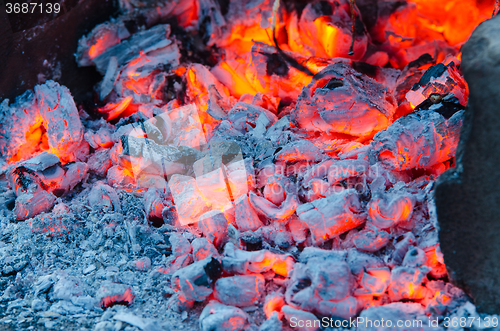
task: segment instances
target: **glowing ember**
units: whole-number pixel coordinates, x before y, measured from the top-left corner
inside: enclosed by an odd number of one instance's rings
[[[110,296],[107,296],[102,299],[101,298],[100,306],[103,308],[108,308],[118,304],[120,305],[124,305],[128,306],[128,305],[132,304],[133,301],[135,297],[130,288],[127,288],[123,294],[118,294]]]
[[[299,99],[292,118],[297,125],[309,131],[318,131],[328,133],[341,133],[362,137],[372,135],[389,125],[395,110],[395,104],[388,92],[383,86],[368,77],[362,79],[348,66],[340,62],[321,71],[321,78],[304,88]],[[372,91],[377,94],[372,95]]]

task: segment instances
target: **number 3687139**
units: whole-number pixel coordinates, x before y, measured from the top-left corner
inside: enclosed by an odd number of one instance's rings
[[[61,8],[59,3],[30,3],[5,3],[6,9],[6,13],[9,14],[13,13],[17,14],[22,13],[26,14],[33,13],[44,13],[49,14],[53,13],[58,14]]]

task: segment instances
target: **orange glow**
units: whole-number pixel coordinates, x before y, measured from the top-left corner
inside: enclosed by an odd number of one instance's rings
[[[260,269],[266,269],[266,267],[271,266],[273,265],[274,259],[274,258],[269,257],[265,257],[262,261],[258,262],[254,262],[251,264]]]
[[[45,224],[43,223],[33,223],[33,221],[29,220],[30,227],[32,232],[39,233],[43,233],[47,235],[49,237],[57,237],[68,233],[69,231],[67,227],[62,223],[61,219],[56,219],[51,226],[45,227],[39,224]]]
[[[127,176],[131,178],[135,178],[133,174],[126,168],[123,168],[123,173]]]
[[[371,219],[377,227],[382,229],[387,228],[399,222],[407,220],[411,216],[413,209],[413,200],[411,197],[399,196],[394,197],[388,197],[385,199],[372,199],[369,205],[369,210],[368,212]],[[390,153],[388,150],[382,153]]]
[[[198,19],[198,2],[194,0],[182,0],[184,1],[179,1],[171,13],[177,18],[179,25],[185,28],[195,24]],[[170,6],[166,6],[167,8]]]
[[[225,83],[225,84],[234,96],[239,98],[246,93],[256,94],[257,92],[251,84],[247,80],[244,75],[241,75],[237,72],[239,68],[243,69],[242,65],[244,65],[244,62],[235,61],[231,61],[231,64],[223,60],[219,65],[227,74],[222,76],[217,77],[220,81]]]
[[[111,31],[105,30],[97,39],[93,41],[93,43],[88,52],[88,55],[91,60],[95,58],[102,53],[108,48],[112,46],[117,44],[120,40],[116,35],[116,34]]]
[[[387,268],[371,268],[366,270],[362,277],[360,281],[360,288],[356,289],[355,294],[358,295],[364,295],[379,296],[384,294],[388,287],[390,281],[391,275],[391,271]]]
[[[372,276],[375,277],[384,283],[388,282],[390,279],[390,272],[388,272],[388,270],[382,268],[380,269],[367,269],[366,272]]]
[[[11,163],[19,161],[33,156],[33,154],[40,150],[44,151],[49,149],[47,139],[45,126],[44,128],[43,123],[43,118],[39,115],[37,115],[33,123],[26,132],[25,135],[26,142],[20,146],[17,147],[17,153],[9,158],[8,162]]]
[[[98,50],[96,45],[92,45],[89,50],[89,56],[91,59],[95,58],[98,54]]]
[[[373,39],[384,45],[385,51],[389,50],[390,64],[401,69],[411,61],[416,60],[420,54],[427,52],[433,56],[438,64],[449,54],[453,55],[457,53],[462,43],[466,41],[473,29],[482,21],[491,17],[494,1],[490,0],[482,1],[468,0],[437,1],[433,0],[409,0],[407,4],[402,5],[386,18],[380,17],[371,33]]]
[[[107,121],[112,120],[120,116],[131,103],[133,99],[132,95],[127,97],[120,100],[116,103],[109,103],[107,104],[103,107],[98,109],[99,112],[103,114]]]
[[[367,48],[367,38],[366,34],[360,33],[355,37],[354,48],[354,55],[348,55],[352,40],[350,8],[348,1],[335,1],[336,5],[332,8],[332,12],[328,13],[315,9],[311,3],[306,6],[300,16],[296,13],[292,14],[286,23],[288,38],[288,45],[291,50],[301,55],[309,57],[312,56],[323,58],[331,58],[342,57],[357,60],[361,59],[365,53]],[[356,7],[355,9],[355,16],[360,15]]]
[[[200,249],[195,253],[196,261],[198,261],[202,260],[206,258],[211,254],[213,253],[210,247],[206,247],[208,248],[202,248]]]
[[[20,146],[18,152],[8,159],[9,163],[16,162],[28,158],[32,157],[35,152],[39,149],[43,151],[48,149],[47,138],[46,133],[44,128],[39,127],[34,130],[26,132],[25,139],[26,137],[26,143]],[[42,143],[45,142],[45,144]]]
[[[279,254],[275,254],[269,251],[264,251],[264,258],[260,261],[251,261],[249,266],[249,270],[256,272],[264,272],[269,270],[273,270],[277,274],[284,277],[287,277],[289,272],[293,269],[295,260],[290,256],[286,256]]]
[[[339,54],[336,51],[336,47],[337,39],[339,36],[339,31],[337,27],[336,27],[323,16],[315,20],[314,23],[318,32],[318,36],[321,36],[319,40],[322,47],[323,47],[325,54],[329,57],[335,57]]]
[[[411,282],[409,282],[408,285],[408,295],[410,298],[413,297],[414,293],[415,293],[414,284]]]
[[[444,304],[448,303],[452,298],[446,295],[445,294],[444,292],[440,291],[436,291],[433,297],[433,300],[435,300]]]
[[[222,328],[225,330],[240,330],[242,329],[242,325],[246,324],[245,323],[244,317],[240,316],[233,316],[228,319],[228,320],[223,322],[222,324]]]
[[[16,131],[17,146],[9,155],[9,162],[16,162],[48,149],[65,162],[71,157],[85,162],[91,179],[78,190],[84,195],[94,186],[84,207],[92,209],[95,198],[104,196],[104,206],[113,205],[114,195],[129,191],[144,208],[145,221],[166,218],[160,234],[176,228],[183,240],[170,238],[173,253],[160,268],[151,265],[151,259],[131,260],[124,267],[165,273],[160,281],[172,279],[174,309],[192,306],[197,295],[196,309],[213,299],[222,303],[214,319],[225,330],[240,330],[254,322],[236,312],[236,306],[248,311],[241,294],[234,304],[221,299],[232,289],[249,292],[256,307],[262,304],[261,295],[279,291],[267,296],[262,307],[267,318],[284,317],[284,312],[300,316],[340,316],[348,311],[356,316],[365,307],[396,303],[395,308],[421,309],[431,316],[433,305],[457,308],[466,298],[450,283],[439,245],[435,240],[427,198],[435,178],[454,164],[455,147],[449,139],[461,119],[449,122],[438,114],[463,108],[439,104],[453,93],[463,107],[467,104],[468,90],[460,68],[460,48],[477,24],[491,16],[493,0],[439,0],[375,1],[374,17],[362,17],[357,7],[351,15],[353,0],[283,1],[277,13],[268,9],[274,0],[217,1],[185,0],[169,2],[145,12],[143,7],[120,23],[128,25],[142,11],[146,28],[169,23],[162,34],[154,31],[132,36],[116,50],[107,51],[121,41],[116,32],[104,30],[92,38],[85,37],[86,61],[94,60],[98,71],[106,76],[93,92],[102,118],[98,120],[79,105],[85,137],[79,150],[54,147],[53,137],[67,132],[46,133],[55,121],[72,122],[65,116],[41,118],[54,109],[25,112],[28,119],[20,134]],[[36,163],[29,179],[36,182],[55,201],[56,189],[69,187],[85,171],[57,165],[44,171]],[[32,231],[50,236],[64,235],[76,225],[61,218],[39,221],[54,214],[44,213],[28,221]],[[98,302],[103,309],[118,304],[131,305],[135,299],[131,288],[125,287],[108,293]],[[34,184],[19,177],[10,184],[15,190],[12,200],[18,207]],[[206,268],[217,269],[223,261],[223,270],[202,270],[200,260],[215,257]],[[181,52],[168,51],[165,45],[176,46],[188,39]],[[34,101],[36,108],[51,100],[50,95]],[[246,240],[259,235],[259,249]],[[236,274],[233,288],[222,283]],[[113,234],[118,224],[111,221],[106,230]],[[181,272],[189,273],[180,287]],[[224,138],[223,144],[211,146],[214,141]],[[51,108],[64,107],[66,99]],[[326,268],[336,267],[334,277]],[[251,276],[256,279],[247,282],[240,279]],[[97,179],[105,181],[109,186],[95,183]],[[53,169],[64,173],[58,179]]]
[[[132,303],[135,297],[130,288],[126,288],[128,289],[122,294],[119,294],[111,296],[107,296],[101,299],[100,306],[103,308],[108,308],[116,304],[120,304],[128,306]]]
[[[254,89],[263,94],[269,96],[282,99],[288,98],[297,99],[303,87],[311,82],[312,77],[288,64],[276,51],[276,48],[263,44],[255,44],[252,48],[251,54],[252,58],[251,62],[245,66],[240,63],[238,73],[244,76]],[[317,58],[306,58],[296,53],[286,52],[286,54],[295,59],[301,65],[309,69],[313,74],[317,73],[323,69],[329,64],[327,61]],[[279,75],[273,72],[270,74],[264,65],[260,64],[264,61],[268,61],[268,55],[261,55],[267,53],[274,57],[278,67],[280,62],[283,67],[287,66],[287,72]],[[243,74],[242,67],[246,67]]]
[[[186,67],[181,66],[181,67],[178,68],[174,70],[174,73],[178,76],[182,76],[187,71]]]
[[[239,54],[241,54],[249,52],[255,41],[262,42],[271,45],[273,44],[272,38],[273,32],[271,28],[263,29],[260,26],[260,21],[254,25],[250,26],[238,25],[233,27],[230,36],[225,42],[229,47],[231,49],[235,50]]]
[[[286,261],[282,260],[284,261],[280,261],[273,264],[272,269],[275,273],[284,277],[287,277],[288,275],[287,265]]]
[[[454,45],[465,42],[476,26],[483,21],[490,18],[493,11],[493,1],[483,1],[483,4],[479,5],[477,0],[456,0],[446,1],[424,0],[409,0],[417,5],[418,17],[418,21],[421,26],[441,34],[449,44]]]
[[[447,272],[442,253],[438,249],[439,246],[432,246],[424,249],[426,260],[425,265],[431,269],[430,273],[434,278],[440,278],[446,276]]]

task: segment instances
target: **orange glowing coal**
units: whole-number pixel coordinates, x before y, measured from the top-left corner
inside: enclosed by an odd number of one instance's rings
[[[442,35],[449,44],[454,45],[465,42],[476,26],[481,22],[491,17],[493,9],[491,1],[471,0],[456,0],[446,1],[424,0],[408,0],[417,5],[418,24],[428,29],[436,32]]]
[[[398,196],[385,196],[382,198],[374,198],[369,204],[369,216],[374,225],[381,229],[385,229],[390,227],[399,222],[405,221],[411,216],[414,205],[414,199],[410,196],[396,195]]]

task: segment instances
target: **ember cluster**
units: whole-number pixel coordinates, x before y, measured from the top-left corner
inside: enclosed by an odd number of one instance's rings
[[[226,3],[209,0],[169,1],[120,1],[121,15],[97,26],[79,40],[75,60],[81,66],[93,66],[104,78],[95,88],[94,109],[75,104],[69,90],[55,81],[43,82],[12,101],[0,102],[0,302],[7,315],[22,311],[23,323],[40,322],[48,328],[67,324],[73,315],[92,317],[86,326],[98,330],[116,330],[127,324],[129,329],[154,330],[181,328],[181,324],[202,330],[280,330],[292,321],[318,321],[325,317],[336,319],[433,320],[437,318],[475,316],[475,310],[463,292],[450,283],[439,246],[432,188],[438,176],[453,165],[469,91],[460,70],[460,46],[477,24],[492,14],[493,3],[470,1],[379,1],[373,6],[361,1],[351,9],[349,1],[260,1],[234,0]]]

